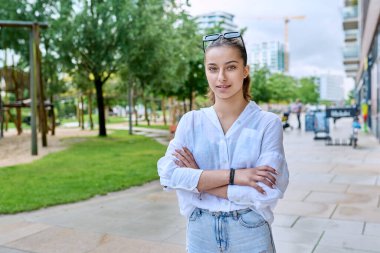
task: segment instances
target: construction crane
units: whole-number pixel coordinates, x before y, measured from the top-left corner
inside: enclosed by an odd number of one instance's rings
[[[269,17],[263,16],[265,17],[254,17],[254,19],[263,20],[271,19],[272,20],[279,20],[279,19],[284,21],[284,71],[287,72],[289,71],[289,57],[288,38],[288,25],[291,20],[302,20],[306,18],[305,16],[291,16],[273,17]]]

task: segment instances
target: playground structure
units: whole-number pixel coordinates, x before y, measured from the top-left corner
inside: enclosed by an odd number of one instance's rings
[[[14,122],[18,134],[21,134],[22,130],[21,126],[22,122],[21,108],[30,108],[31,113],[30,117],[31,135],[31,151],[32,155],[38,155],[37,134],[37,114],[39,119],[38,126],[41,133],[43,147],[47,147],[47,135],[48,129],[46,108],[52,117],[52,133],[54,133],[55,121],[53,104],[45,102],[41,68],[41,53],[39,48],[40,32],[40,28],[47,28],[47,23],[16,21],[4,21],[0,20],[0,28],[7,27],[15,28],[26,27],[30,29],[29,44],[29,73],[17,69],[13,66],[9,68],[5,63],[0,72],[0,81],[0,138],[3,137],[3,129],[5,120],[5,116]],[[1,99],[1,93],[9,93],[14,94],[15,101],[4,103]],[[14,118],[11,112],[12,107],[16,109],[16,115]]]

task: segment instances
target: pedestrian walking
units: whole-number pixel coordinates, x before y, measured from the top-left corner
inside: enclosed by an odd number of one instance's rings
[[[295,106],[295,111],[297,116],[298,124],[298,129],[301,129],[301,121],[300,117],[301,119],[302,108],[302,104],[299,98],[298,100],[297,98]]]
[[[249,67],[247,63],[247,55],[243,39],[239,32],[227,32],[229,33],[206,35],[203,39],[203,47],[205,54],[205,71],[209,86],[209,97],[213,106],[186,113],[181,119],[177,127],[174,139],[170,143],[165,155],[158,162],[158,171],[161,183],[166,190],[176,189],[181,213],[187,218],[187,226],[186,245],[188,253],[219,252],[243,253],[250,252],[258,252],[274,253],[275,248],[270,225],[273,221],[273,210],[278,200],[283,197],[288,181],[288,170],[283,147],[283,132],[281,120],[277,115],[262,110],[251,98],[249,90],[250,86]]]

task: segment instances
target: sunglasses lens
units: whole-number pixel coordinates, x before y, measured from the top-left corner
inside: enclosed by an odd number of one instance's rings
[[[204,36],[203,41],[213,41],[217,40],[220,36],[220,34],[211,34],[213,35],[208,35]]]
[[[237,38],[241,36],[239,32],[228,32],[230,33],[225,33],[224,36],[226,39]]]

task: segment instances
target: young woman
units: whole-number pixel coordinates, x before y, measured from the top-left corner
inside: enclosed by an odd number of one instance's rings
[[[192,253],[232,252],[241,253],[271,253],[275,251],[270,224],[273,220],[273,209],[278,199],[282,198],[288,183],[288,171],[283,148],[283,133],[281,120],[277,115],[263,111],[251,99],[249,92],[250,81],[246,50],[240,32],[230,32],[230,33],[206,35],[203,40],[205,55],[205,69],[209,87],[209,95],[214,106],[186,113],[180,120],[174,138],[170,143],[166,153],[158,162],[158,171],[161,183],[165,189],[176,189],[181,213],[187,217],[187,252]]]

